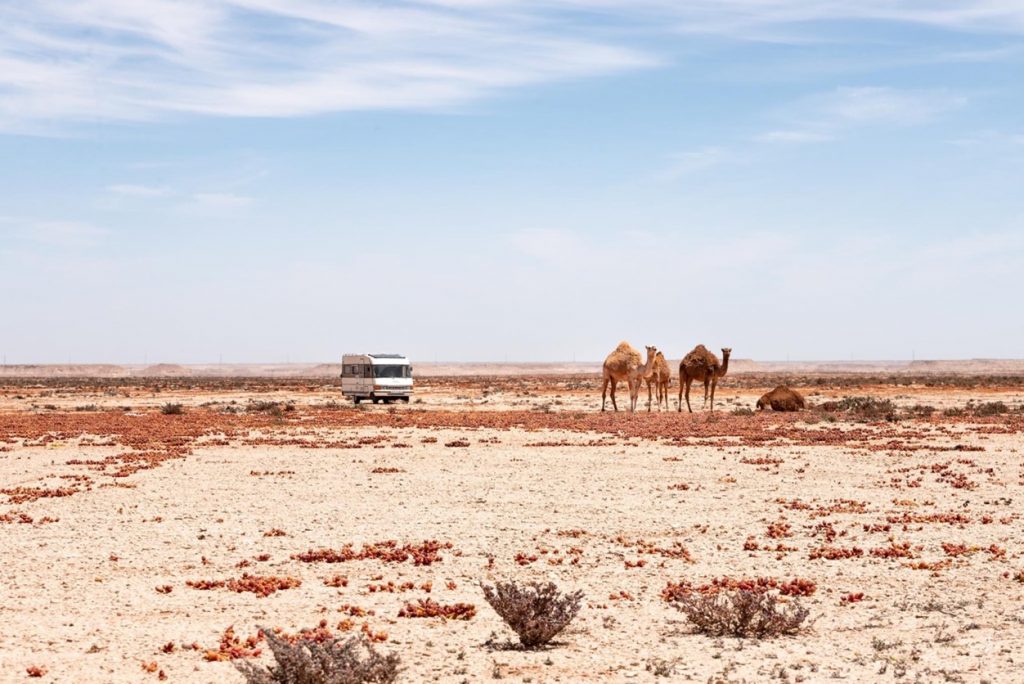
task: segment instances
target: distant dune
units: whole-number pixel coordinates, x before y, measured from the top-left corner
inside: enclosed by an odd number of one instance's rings
[[[305,364],[164,364],[142,365],[92,364],[41,364],[0,366],[0,377],[252,377],[337,378],[342,367],[335,363]],[[873,361],[758,361],[747,359],[733,359],[730,364],[729,374],[766,373],[838,374],[864,373],[1024,375],[1024,360],[975,359],[961,360]],[[415,375],[423,377],[440,376],[582,374],[601,373],[601,362],[502,363],[498,362],[413,362]],[[669,360],[674,373],[679,360]]]

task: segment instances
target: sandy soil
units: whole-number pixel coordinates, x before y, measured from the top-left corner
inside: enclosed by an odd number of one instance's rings
[[[48,670],[39,681],[76,682],[243,681],[218,648],[228,626],[242,642],[262,625],[293,633],[322,623],[339,635],[366,630],[403,658],[404,681],[657,681],[658,668],[683,681],[1013,681],[1019,677],[1024,618],[1022,540],[1024,389],[1017,382],[968,377],[935,386],[835,377],[802,380],[813,403],[855,394],[892,399],[903,413],[926,404],[938,409],[928,417],[873,421],[826,413],[739,415],[778,377],[737,378],[719,389],[717,412],[689,414],[672,412],[599,414],[599,378],[579,376],[435,378],[409,406],[349,406],[330,384],[275,381],[168,383],[148,382],[24,381],[0,386],[0,540],[6,563],[0,568],[0,681],[26,681],[30,666]],[[761,641],[699,636],[662,596],[669,583],[704,584],[721,577],[811,581],[815,591],[799,600],[811,609],[814,626],[798,636]],[[511,634],[483,599],[478,581],[546,579],[587,594],[581,615],[551,648],[532,653],[507,647]],[[426,565],[373,558],[334,563],[302,561],[304,552],[389,541],[415,546],[438,541],[437,561]],[[404,604],[429,597],[443,605],[471,603],[477,611],[469,621],[398,617]],[[240,579],[247,574],[302,583],[267,594],[189,587],[188,582]],[[1008,412],[981,416],[971,402],[1003,402]],[[161,415],[158,406],[182,402],[184,415]],[[279,407],[255,411],[253,401],[280,401]],[[347,586],[324,584],[338,574]]]

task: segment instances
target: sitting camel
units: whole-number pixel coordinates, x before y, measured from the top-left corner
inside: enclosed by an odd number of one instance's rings
[[[692,413],[689,399],[691,383],[695,380],[702,381],[704,385],[704,402],[702,409],[707,405],[709,385],[711,400],[711,411],[713,411],[714,395],[718,380],[726,375],[728,367],[731,348],[722,348],[723,360],[720,364],[718,358],[700,343],[682,359],[679,366],[680,385],[677,410],[681,411],[684,388],[688,410]]]
[[[609,383],[611,384],[611,398],[614,410],[618,411],[615,396],[617,382],[625,380],[629,389],[630,397],[630,412],[634,413],[641,382],[650,377],[654,369],[654,358],[657,352],[656,348],[651,346],[646,347],[647,361],[642,365],[639,352],[623,340],[617,347],[606,359],[603,365],[602,410],[604,412],[607,391]]]
[[[648,402],[647,407],[649,413],[651,410],[651,386],[653,382],[655,384],[657,404],[660,411],[664,400],[665,409],[669,409],[668,389],[671,377],[671,373],[670,368],[662,352],[658,351],[654,360],[654,369],[650,379],[646,380],[648,392]]]
[[[758,410],[763,410],[769,407],[775,411],[786,411],[793,412],[802,410],[807,406],[803,396],[796,391],[791,389],[784,385],[780,385],[771,391],[763,395],[758,401],[756,405]]]

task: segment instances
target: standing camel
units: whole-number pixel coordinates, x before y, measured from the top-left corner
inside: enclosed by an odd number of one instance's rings
[[[626,381],[630,395],[630,412],[634,412],[641,382],[652,375],[654,367],[654,357],[657,352],[656,348],[651,346],[646,347],[647,359],[645,363],[641,364],[640,353],[624,340],[616,348],[606,359],[603,365],[602,410],[604,412],[608,387],[611,383],[611,398],[614,410],[618,411],[615,396],[616,387],[619,381]]]
[[[682,359],[679,368],[680,385],[677,410],[681,411],[684,388],[688,410],[692,413],[689,397],[691,384],[695,380],[704,382],[704,403],[702,409],[707,405],[709,385],[710,385],[711,411],[713,411],[715,389],[719,379],[725,376],[728,370],[729,358],[732,350],[728,348],[722,348],[723,360],[720,364],[718,358],[700,343]]]
[[[651,410],[651,389],[652,381],[655,385],[657,402],[660,411],[663,399],[666,410],[669,408],[668,388],[670,382],[671,376],[670,368],[662,352],[658,351],[655,356],[653,373],[650,378],[646,380],[648,392],[648,400],[647,407],[649,413]]]

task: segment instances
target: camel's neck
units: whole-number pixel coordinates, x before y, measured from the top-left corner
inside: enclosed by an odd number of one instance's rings
[[[638,373],[642,378],[647,379],[651,377],[655,369],[655,361],[652,355],[648,354],[646,361],[643,365],[638,368]]]
[[[729,360],[729,355],[725,354],[727,355],[723,355],[723,362],[719,373],[719,377],[725,376],[728,370]]]

